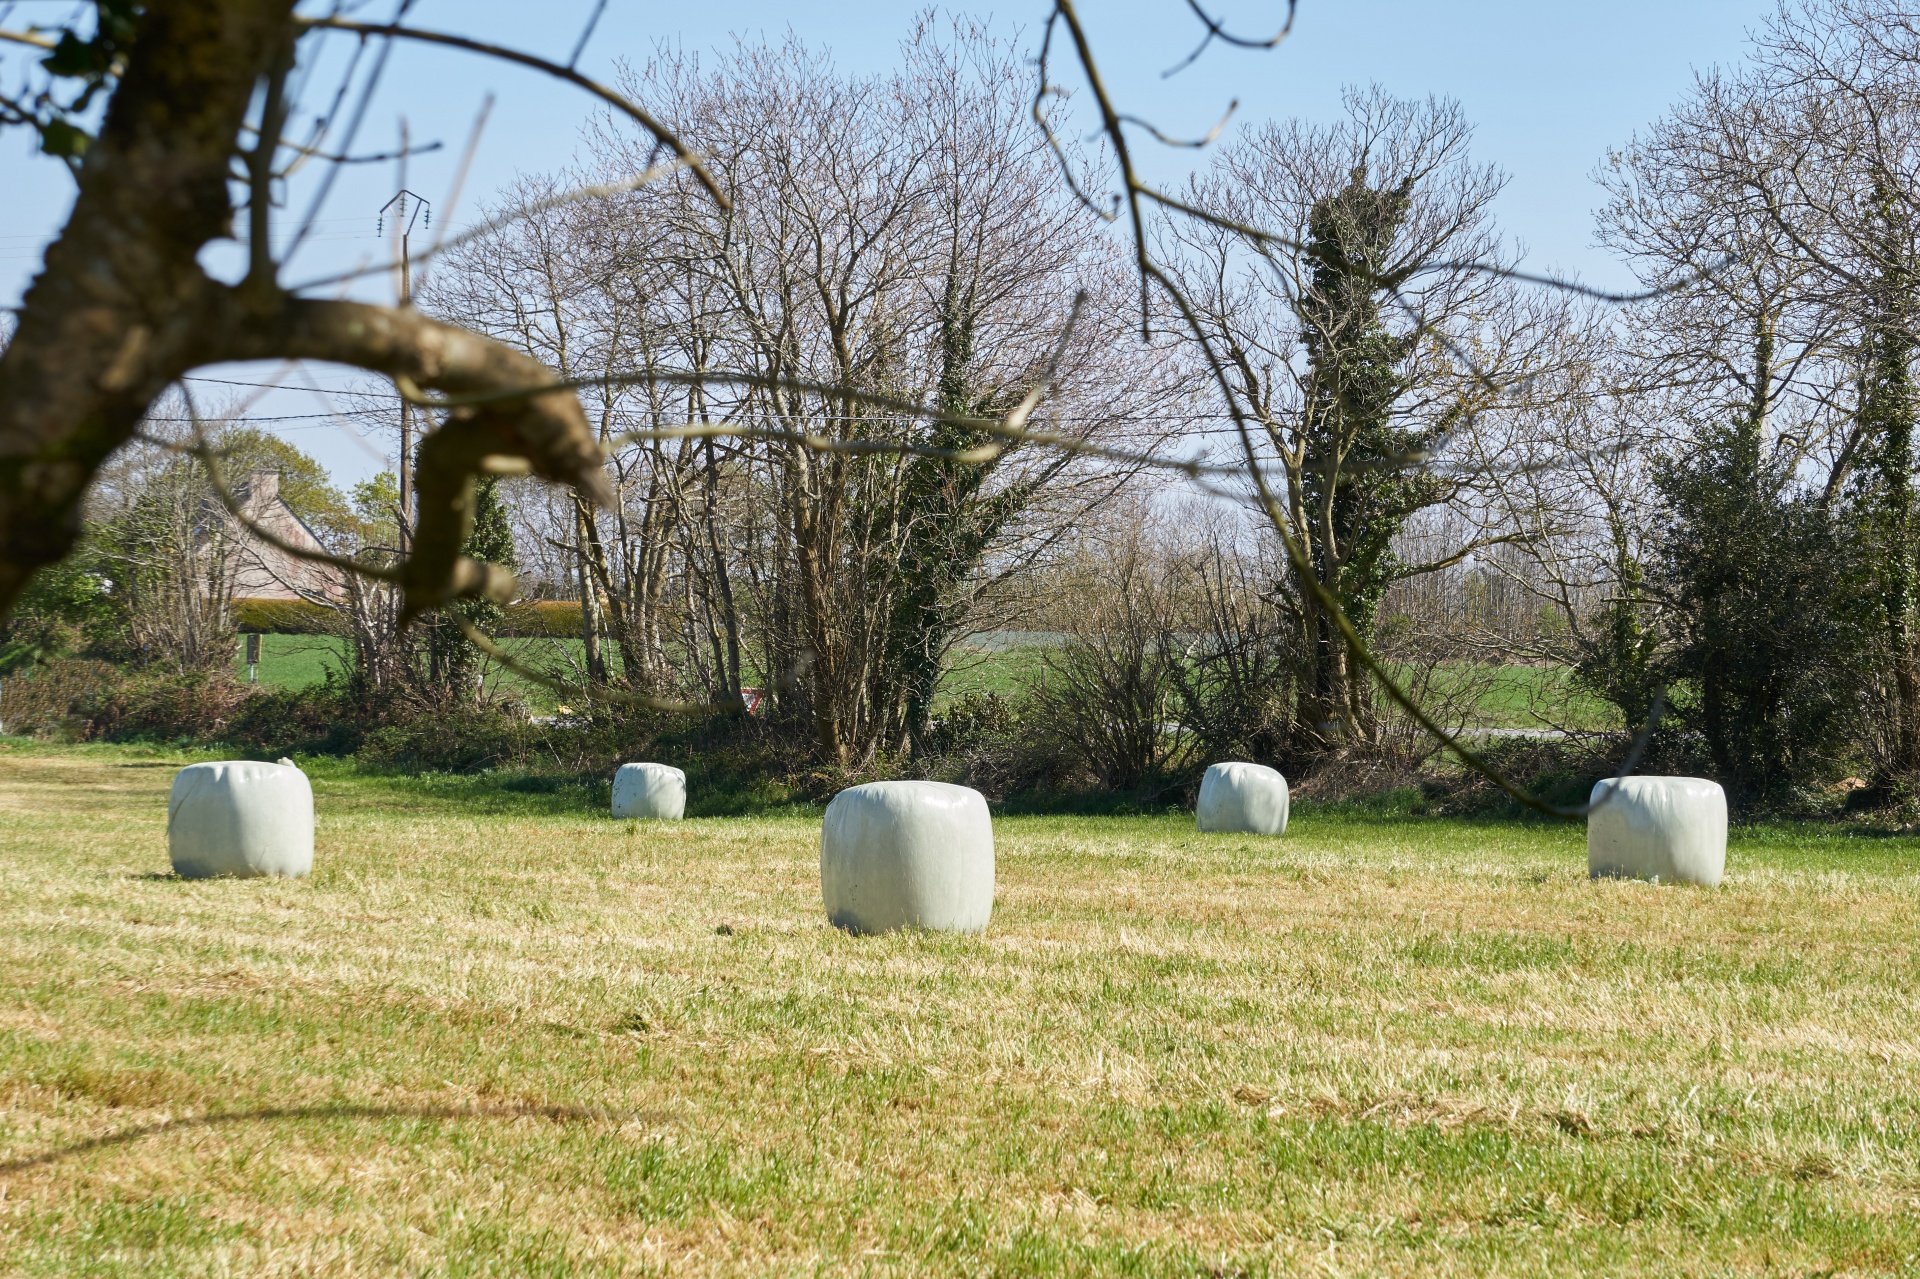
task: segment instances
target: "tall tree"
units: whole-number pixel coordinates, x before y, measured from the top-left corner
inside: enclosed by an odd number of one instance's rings
[[[582,250],[600,255],[628,332],[646,335],[647,366],[679,379],[708,378],[684,393],[644,378],[621,410],[635,428],[709,423],[735,438],[646,456],[632,487],[660,479],[666,526],[627,528],[636,560],[664,550],[687,626],[676,656],[719,672],[738,668],[737,648],[775,689],[775,716],[805,731],[822,759],[845,764],[908,745],[924,728],[944,660],[1004,578],[1118,485],[1115,468],[996,436],[983,423],[1049,383],[1031,425],[1073,439],[1116,436],[1161,387],[1109,340],[1120,323],[1110,291],[1115,270],[1089,213],[1060,190],[1043,140],[1031,134],[1024,74],[1012,49],[963,24],[942,29],[925,20],[907,43],[902,70],[878,77],[849,77],[797,43],[743,49],[711,70],[662,56],[637,78],[737,197],[728,210],[707,206],[688,186],[665,183],[620,199]],[[1060,332],[1081,289],[1093,296],[1064,349]],[[928,401],[949,416],[929,421],[899,405]],[[646,156],[608,152],[614,171]]]
[[[439,617],[429,622],[427,687],[455,703],[476,701],[484,691],[481,683],[486,666],[482,655],[449,618]],[[477,485],[474,500],[474,524],[462,552],[468,556],[512,570],[518,567],[514,536],[499,490],[499,479],[490,475]],[[464,620],[482,632],[496,631],[505,614],[500,604],[490,599],[463,600],[451,606]]]
[[[1888,749],[1880,765],[1902,775],[1920,771],[1920,531],[1915,522],[1913,363],[1918,342],[1915,282],[1920,265],[1920,45],[1906,7],[1890,0],[1808,0],[1783,6],[1760,30],[1746,65],[1701,77],[1693,92],[1614,160],[1606,179],[1612,195],[1602,219],[1603,239],[1622,251],[1661,295],[1643,309],[1642,382],[1651,388],[1683,389],[1704,427],[1696,447],[1755,455],[1759,472],[1814,482],[1825,509],[1852,523],[1852,539],[1873,547],[1870,573],[1854,583],[1875,602]],[[1742,546],[1743,530],[1727,528],[1723,536]]]
[[[1322,592],[1365,633],[1383,593],[1392,582],[1446,568],[1510,532],[1476,531],[1433,557],[1405,563],[1394,546],[1410,515],[1445,502],[1470,507],[1471,484],[1464,472],[1433,468],[1430,455],[1508,400],[1512,383],[1540,370],[1550,329],[1495,277],[1468,265],[1500,259],[1489,209],[1504,179],[1468,157],[1471,131],[1455,103],[1399,101],[1376,89],[1348,92],[1345,120],[1325,129],[1296,122],[1258,128],[1227,146],[1189,192],[1188,203],[1211,211],[1217,220],[1169,222],[1162,232],[1191,313],[1189,337],[1213,351],[1231,407],[1265,436],[1248,444],[1278,468],[1276,519],[1304,556],[1287,564],[1291,587],[1281,595],[1297,629],[1297,736],[1318,751],[1337,752],[1375,742],[1374,689],[1322,602]],[[1252,245],[1234,225],[1265,227],[1268,237]]]
[[[1423,335],[1416,330],[1393,332],[1384,320],[1385,276],[1409,213],[1415,180],[1410,174],[1388,189],[1369,186],[1365,166],[1355,167],[1345,188],[1316,202],[1308,219],[1307,255],[1311,263],[1311,286],[1297,304],[1307,369],[1302,404],[1300,503],[1304,509],[1322,512],[1321,536],[1310,543],[1314,571],[1361,633],[1371,633],[1378,604],[1402,568],[1393,543],[1409,516],[1444,499],[1447,485],[1435,475],[1406,466],[1409,459],[1426,454],[1450,427],[1450,414],[1415,425],[1396,418],[1395,406],[1411,390],[1408,360]],[[1349,668],[1345,642],[1311,594],[1301,596],[1308,666],[1299,688],[1301,722],[1310,725],[1349,724],[1365,736],[1371,733],[1372,710],[1369,685]]]
[[[1680,723],[1697,733],[1734,802],[1745,805],[1783,802],[1841,760],[1858,737],[1876,624],[1860,538],[1813,492],[1794,492],[1794,478],[1768,459],[1751,421],[1703,428],[1687,456],[1670,461],[1658,478],[1672,520],[1657,557],[1655,583],[1665,598],[1674,641],[1658,662]]]
[[[1862,515],[1863,530],[1873,548],[1872,563],[1894,693],[1893,769],[1904,774],[1920,773],[1920,523],[1916,523],[1915,482],[1915,436],[1916,404],[1913,371],[1917,345],[1915,322],[1920,316],[1912,261],[1898,243],[1896,207],[1882,180],[1876,201],[1883,224],[1882,248],[1861,323],[1856,421],[1864,457],[1852,496]]]

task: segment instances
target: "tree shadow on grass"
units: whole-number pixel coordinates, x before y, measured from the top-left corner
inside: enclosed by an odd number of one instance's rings
[[[406,773],[360,768],[337,775],[355,787],[368,802],[400,803],[407,807],[482,816],[550,817],[615,820],[610,814],[611,778],[513,769],[488,770],[474,773]],[[687,817],[782,816],[818,816],[824,805],[790,797],[782,787],[769,781],[703,773],[697,765],[688,769]]]
[[[492,770],[472,774],[387,772],[368,768],[345,776],[365,800],[419,809],[488,816],[538,817],[583,817],[598,808],[599,790],[610,790],[610,785],[592,786],[572,777],[556,777],[505,770]]]
[[[591,1123],[621,1125],[637,1121],[668,1122],[670,1117],[659,1111],[623,1111],[604,1108],[556,1105],[532,1105],[416,1107],[332,1104],[316,1106],[264,1108],[153,1122],[0,1163],[0,1177],[47,1166],[95,1151],[124,1147],[151,1136],[243,1124],[315,1120],[369,1120],[410,1119],[431,1121],[536,1118],[558,1123]]]

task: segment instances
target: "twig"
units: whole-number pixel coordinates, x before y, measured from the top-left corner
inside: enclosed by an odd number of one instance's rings
[[[34,31],[23,32],[9,29],[0,29],[0,40],[16,43],[48,51],[54,50],[57,46],[57,42]]]
[[[330,29],[444,45],[527,66],[573,84],[602,99],[646,128],[659,144],[672,151],[697,177],[721,208],[732,208],[729,199],[695,154],[677,136],[636,103],[573,69],[514,49],[452,34],[388,24],[368,24],[335,17],[295,19],[310,29]]]
[[[350,154],[355,139],[381,79],[394,43],[389,40],[380,44],[374,65],[363,85],[346,132],[339,149],[342,154]],[[336,165],[327,168],[300,227],[282,255],[283,262],[291,259],[310,233],[329,195],[340,168]],[[343,77],[340,92],[329,115],[327,129],[337,112],[341,100],[351,84],[351,77],[359,62],[359,51],[357,50]],[[395,17],[396,22],[411,9],[414,0],[400,0]],[[314,145],[318,145],[323,130],[316,137]],[[365,45],[364,35],[360,45]]]
[[[606,8],[607,0],[597,0],[595,7],[573,50],[567,64],[568,69],[574,68],[583,54]]]
[[[500,230],[514,222],[569,204],[628,193],[687,167],[677,159],[650,168],[629,179],[577,188],[498,214],[450,239],[436,242],[427,251],[411,258],[415,264],[425,265],[438,255],[452,250],[478,237]],[[356,266],[353,270],[314,278],[289,287],[289,292],[296,293],[394,271],[399,266],[397,258],[392,261]]]
[[[447,229],[452,223],[483,134],[495,102],[495,96],[490,92],[485,95],[470,132],[468,141],[450,186],[448,195],[443,202],[441,222],[433,243],[420,259],[420,276],[417,291],[424,289],[429,271],[445,240]]]
[[[1263,39],[1240,37],[1229,32],[1200,5],[1199,0],[1187,0],[1188,6],[1206,29],[1206,33],[1192,53],[1180,63],[1162,73],[1162,78],[1169,78],[1183,70],[1197,60],[1215,39],[1232,46],[1251,49],[1270,49],[1278,46],[1290,33],[1296,16],[1297,0],[1288,0],[1287,15],[1283,26],[1274,36]]]
[[[1241,474],[1238,466],[1168,458],[1096,444],[1084,439],[1019,426],[1033,406],[1025,399],[1007,419],[985,418],[956,413],[882,393],[773,375],[721,370],[690,372],[651,370],[642,372],[558,380],[530,388],[465,395],[427,396],[405,379],[396,379],[397,392],[415,406],[441,410],[511,401],[546,392],[610,386],[671,385],[728,385],[830,396],[909,416],[988,434],[1012,442],[1036,444],[1128,464],[1175,472],[1190,477]],[[946,458],[949,452],[900,442],[839,441],[779,428],[743,428],[696,424],[622,435],[624,441],[705,438],[785,438],[830,452],[893,452]],[[954,456],[950,460],[978,463],[992,460],[995,455]]]

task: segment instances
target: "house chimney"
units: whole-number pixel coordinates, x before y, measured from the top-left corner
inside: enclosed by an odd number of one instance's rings
[[[251,474],[248,487],[247,504],[256,508],[272,502],[277,499],[280,476],[277,471],[259,471]]]

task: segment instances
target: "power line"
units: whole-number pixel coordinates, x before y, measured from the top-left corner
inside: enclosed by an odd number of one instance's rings
[[[221,420],[236,424],[247,424],[322,419],[335,420],[339,415],[331,413],[314,413],[310,414],[276,415],[260,416],[248,415],[226,419],[214,415],[213,420]],[[189,417],[170,417],[148,416],[145,420],[152,422],[176,424],[190,424],[209,421],[208,417],[195,418]]]
[[[347,389],[327,390],[312,387],[290,386],[284,383],[264,383],[253,381],[207,377],[199,375],[188,375],[180,380],[194,382],[250,388],[296,392],[315,392],[336,395],[386,396],[393,393],[351,390]]]
[[[1043,420],[1061,423],[1169,424],[1180,425],[1223,421],[1224,414],[1199,412],[1176,414],[1149,412],[1138,415],[1116,416],[1101,414],[1045,415]],[[398,399],[397,393],[381,391],[340,390],[293,386],[282,383],[270,383],[189,375],[182,380],[204,383],[260,389]],[[872,416],[836,414],[807,417],[810,422],[872,422],[882,420]],[[1236,434],[1234,427],[1218,427],[1219,433]],[[336,416],[317,414],[289,416]],[[277,420],[270,417],[248,420]]]

